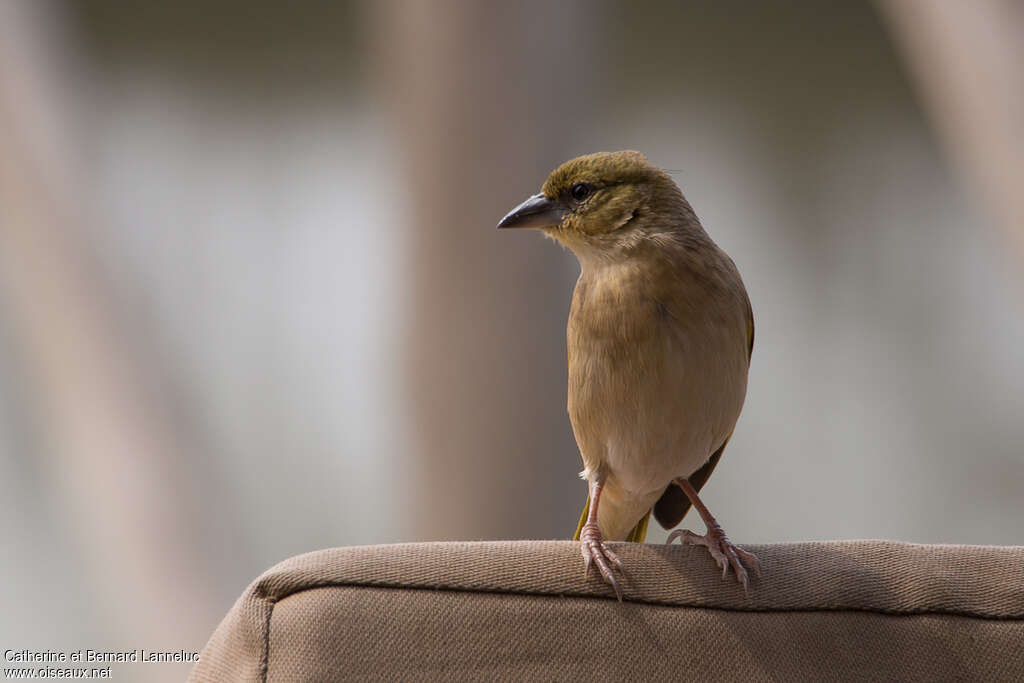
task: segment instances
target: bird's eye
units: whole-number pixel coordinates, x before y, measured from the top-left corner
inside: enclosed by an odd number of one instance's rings
[[[584,200],[590,195],[592,190],[590,186],[584,183],[576,183],[570,189],[570,194],[575,201],[579,202]]]

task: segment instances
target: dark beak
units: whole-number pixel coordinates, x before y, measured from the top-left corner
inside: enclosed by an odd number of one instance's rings
[[[530,197],[506,215],[498,224],[497,228],[552,228],[561,224],[562,220],[568,211],[566,207],[556,200],[549,199],[542,194],[538,194]]]

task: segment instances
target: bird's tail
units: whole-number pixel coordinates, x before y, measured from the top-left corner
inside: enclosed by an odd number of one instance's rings
[[[644,542],[651,513],[649,509],[636,525],[627,537],[625,541],[639,543]],[[573,538],[574,542],[580,540],[581,531],[588,517],[590,500],[588,494]]]

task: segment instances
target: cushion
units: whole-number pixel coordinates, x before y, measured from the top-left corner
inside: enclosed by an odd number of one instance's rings
[[[585,580],[579,544],[562,540],[402,544],[329,549],[294,557],[268,570],[247,588],[213,634],[191,674],[190,681],[270,681],[539,679],[550,680],[790,680],[794,679],[903,680],[1024,680],[1024,547],[918,545],[884,541],[851,541],[745,546],[759,556],[764,572],[745,592],[731,576],[725,579],[703,547],[611,543],[626,567],[623,603],[593,574]]]

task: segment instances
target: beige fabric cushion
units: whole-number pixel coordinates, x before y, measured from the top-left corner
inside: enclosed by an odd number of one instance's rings
[[[621,605],[597,579],[584,580],[578,543],[524,541],[520,542],[435,543],[329,549],[292,558],[267,571],[245,591],[212,636],[191,676],[190,681],[300,681],[445,679],[642,680],[1024,680],[1024,547],[927,546],[880,541],[832,542],[747,547],[759,555],[765,572],[747,594],[731,579],[724,581],[704,548],[637,544],[614,544],[628,571]]]

